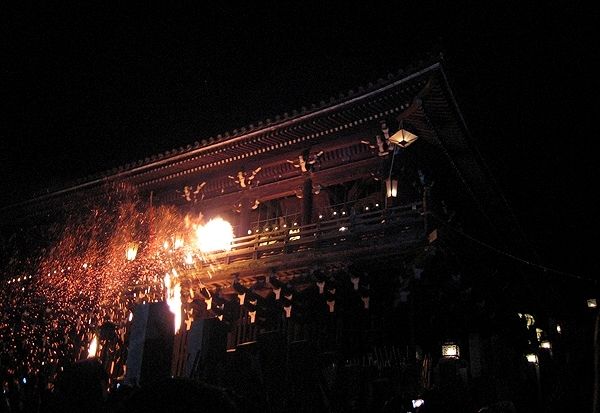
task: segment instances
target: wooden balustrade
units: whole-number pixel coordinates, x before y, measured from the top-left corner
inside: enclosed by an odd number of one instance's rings
[[[421,240],[424,233],[422,211],[420,202],[386,209],[380,209],[354,214],[347,213],[334,219],[320,220],[314,223],[301,226],[293,225],[254,233],[250,235],[235,238],[229,251],[211,254],[206,262],[201,264],[200,268],[212,265],[227,265],[242,261],[258,260],[262,258],[316,249],[322,250],[338,246],[350,242],[361,245],[368,244],[369,240],[378,239],[384,243],[413,242]]]

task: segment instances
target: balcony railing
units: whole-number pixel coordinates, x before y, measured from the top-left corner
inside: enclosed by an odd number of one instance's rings
[[[219,265],[229,266],[249,261],[274,260],[287,258],[294,254],[312,251],[317,251],[324,254],[338,251],[349,253],[351,249],[397,247],[403,244],[413,244],[424,239],[423,213],[421,202],[390,208],[372,210],[360,213],[339,213],[337,218],[329,219],[320,219],[316,222],[306,225],[289,225],[269,227],[247,236],[235,238],[232,243],[230,251],[211,254],[210,259],[199,268]]]

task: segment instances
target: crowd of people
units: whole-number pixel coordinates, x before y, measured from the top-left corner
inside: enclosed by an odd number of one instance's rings
[[[185,412],[213,412],[228,413],[253,411],[249,403],[240,403],[239,397],[226,389],[186,378],[164,378],[136,387],[120,384],[108,390],[108,374],[97,359],[86,359],[72,365],[61,374],[51,390],[47,383],[36,380],[14,383],[4,389],[0,409],[2,413],[65,413],[73,412],[90,413],[105,413],[168,412],[172,413]]]
[[[195,379],[166,377],[149,382],[141,386],[131,386],[120,383],[108,390],[108,376],[98,359],[86,359],[73,364],[62,373],[52,387],[39,380],[20,382],[4,388],[0,405],[0,413],[156,413],[160,412],[177,413],[209,412],[230,413],[276,412],[310,412],[365,411],[362,406],[349,407],[351,410],[340,410],[323,402],[313,406],[309,400],[295,400],[285,406],[275,406],[252,400],[231,389],[213,385]],[[466,412],[491,413],[495,412],[512,413],[516,412],[515,406],[510,402],[503,402],[474,410],[463,410],[468,407],[457,399],[452,401],[444,397],[442,393],[431,391],[424,395],[424,399],[411,399],[408,395],[398,394],[386,400],[381,400],[376,411],[383,413],[400,412],[406,413]]]

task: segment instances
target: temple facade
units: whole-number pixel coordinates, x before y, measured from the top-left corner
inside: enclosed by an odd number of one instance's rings
[[[53,346],[47,333],[35,333],[43,349],[27,350],[28,344],[15,344],[11,337],[25,337],[16,316],[5,315],[2,338],[6,352],[28,360],[27,366],[14,367],[29,374],[45,372],[56,351],[71,362],[89,353],[100,358],[115,383],[141,384],[163,374],[199,378],[232,388],[258,406],[270,406],[271,411],[303,411],[317,407],[334,411],[376,411],[397,402],[441,399],[458,410],[504,399],[525,405],[536,398],[536,378],[525,354],[546,357],[540,343],[554,341],[556,326],[537,323],[519,297],[496,294],[497,280],[512,267],[480,246],[490,244],[519,252],[521,237],[470,136],[441,63],[429,62],[313,105],[302,108],[93,176],[1,210],[6,233],[28,226],[35,232],[35,263],[22,259],[5,278],[5,303],[20,301],[25,291],[50,291],[59,296],[62,280],[52,275],[57,271],[81,281],[67,287],[86,294],[73,296],[71,303],[96,303],[70,315],[64,305],[42,300],[60,316],[58,323],[42,316],[44,326],[67,329],[72,340],[67,347]],[[189,234],[217,217],[230,224],[233,237],[224,247],[200,252]],[[102,214],[110,214],[110,230],[97,231]],[[166,301],[177,301],[181,313],[171,316]],[[75,223],[94,223],[84,230],[73,230]],[[80,244],[98,238],[94,251]],[[100,343],[92,354],[88,344],[93,337]],[[94,281],[86,278],[91,268],[98,268]],[[101,234],[115,234],[112,241],[103,241]],[[71,229],[54,235],[61,224]],[[64,247],[72,233],[80,237]],[[178,332],[170,331],[173,318]],[[121,290],[104,288],[112,283]],[[204,238],[220,238],[218,232]]]

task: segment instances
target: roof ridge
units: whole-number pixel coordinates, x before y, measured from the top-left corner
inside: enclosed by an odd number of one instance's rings
[[[289,110],[282,113],[229,130],[196,141],[192,144],[165,150],[138,160],[115,166],[109,169],[99,171],[80,178],[63,182],[53,188],[42,189],[31,197],[34,198],[65,190],[71,187],[80,185],[97,180],[109,178],[117,174],[127,172],[139,167],[152,164],[157,161],[164,160],[221,142],[269,128],[275,128],[280,125],[309,114],[316,113],[325,108],[343,103],[344,101],[364,95],[386,86],[420,71],[435,63],[441,63],[444,56],[440,55],[426,60],[421,59],[397,70],[395,74],[388,72],[385,77],[380,77],[375,81],[370,81],[353,89],[347,89],[338,93],[338,97],[330,95],[328,100],[321,99],[318,103],[311,103],[309,108],[303,106],[299,109],[291,109],[291,116]]]

